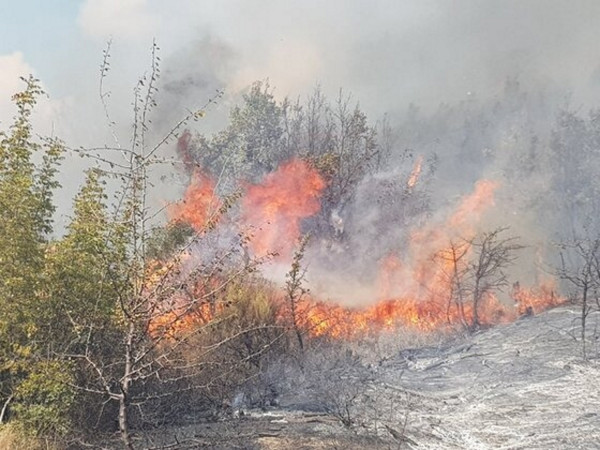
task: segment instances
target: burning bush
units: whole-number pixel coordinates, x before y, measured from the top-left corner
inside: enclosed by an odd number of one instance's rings
[[[221,291],[217,292],[211,301],[213,305],[212,311],[204,307],[201,315],[194,310],[181,320],[181,326],[169,332],[170,339],[177,344],[183,337],[192,334],[170,357],[172,365],[178,369],[168,370],[164,379],[171,380],[166,387],[163,382],[157,387],[163,395],[166,389],[179,399],[174,403],[171,398],[161,407],[155,403],[147,409],[163,415],[165,407],[173,408],[175,403],[179,411],[170,417],[182,417],[196,414],[219,413],[224,406],[230,405],[237,392],[250,380],[260,376],[274,355],[285,353],[289,347],[285,328],[278,319],[280,315],[280,300],[279,293],[272,284],[257,276],[246,276],[237,279]],[[263,387],[257,386],[256,392]]]

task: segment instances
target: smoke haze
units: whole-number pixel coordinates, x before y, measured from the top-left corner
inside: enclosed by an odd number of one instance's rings
[[[522,169],[527,162],[538,168],[549,163],[545,155],[558,109],[566,105],[583,112],[600,102],[600,5],[597,1],[509,0],[500,2],[423,0],[389,1],[230,1],[86,0],[77,12],[78,34],[68,46],[74,51],[67,63],[42,70],[20,52],[0,57],[0,65],[9,74],[0,87],[0,94],[13,89],[15,76],[33,70],[42,80],[51,97],[51,105],[41,110],[38,118],[47,129],[63,137],[71,145],[97,145],[111,140],[98,96],[98,69],[106,41],[112,38],[111,69],[105,87],[112,93],[109,103],[111,117],[117,124],[117,135],[126,144],[130,130],[132,89],[139,74],[148,70],[149,48],[154,37],[161,48],[162,74],[152,133],[162,135],[182,116],[201,107],[221,89],[226,94],[194,131],[209,134],[223,127],[229,110],[254,81],[268,79],[276,98],[306,98],[317,84],[329,98],[336,98],[339,88],[351,93],[374,124],[387,113],[395,136],[388,166],[361,182],[354,200],[339,213],[355,255],[373,253],[365,262],[346,265],[351,277],[361,273],[373,277],[368,266],[383,257],[388,249],[399,249],[415,227],[423,226],[423,218],[383,232],[376,225],[385,221],[385,210],[374,205],[373,195],[390,180],[407,179],[418,157],[426,161],[414,192],[429,200],[404,208],[405,217],[411,217],[411,209],[427,205],[429,222],[442,224],[480,179],[488,179],[500,185],[494,196],[494,213],[481,219],[481,228],[511,225],[512,231],[534,246],[529,260],[522,265],[529,268],[563,221],[543,217],[534,206],[551,184],[544,170]],[[83,165],[67,160],[63,185],[71,194],[78,186]],[[161,202],[181,197],[186,181],[160,187]],[[346,274],[333,274],[324,282],[340,293]],[[326,276],[331,261],[321,261],[317,250],[313,266]],[[362,298],[373,294],[362,286],[348,288]],[[155,177],[174,180],[163,171]],[[8,108],[3,108],[1,119],[6,120]]]
[[[507,76],[518,77],[526,89],[560,89],[573,94],[575,101],[590,104],[597,100],[600,86],[598,36],[597,20],[600,16],[600,5],[593,1],[527,1],[483,2],[468,0],[455,3],[439,1],[377,2],[351,1],[261,2],[260,6],[246,2],[225,2],[209,7],[182,2],[170,13],[181,12],[197,35],[192,37],[198,44],[186,44],[189,66],[211,64],[206,45],[207,39],[218,47],[230,49],[231,58],[228,70],[222,72],[223,61],[219,60],[214,66],[217,77],[228,92],[234,93],[255,80],[269,78],[279,96],[303,94],[318,82],[331,94],[341,87],[352,92],[369,114],[376,115],[405,108],[410,102],[431,108],[443,102],[453,103],[471,96],[489,98],[501,93]],[[193,17],[204,18],[204,26],[192,26]]]
[[[162,49],[164,79],[163,106],[175,115],[203,104],[217,87],[233,96],[255,80],[269,78],[279,97],[304,95],[318,82],[328,94],[335,94],[340,87],[352,93],[372,118],[387,112],[403,111],[410,102],[431,110],[441,103],[453,103],[469,97],[491,98],[501,93],[506,76],[517,77],[526,90],[556,89],[572,96],[574,104],[589,106],[597,102],[600,91],[600,50],[596,44],[599,37],[600,4],[593,0],[570,1],[544,0],[485,2],[473,0],[451,2],[427,0],[397,1],[273,1],[249,2],[238,0],[196,2],[181,0],[166,3],[155,0],[86,0],[76,12],[77,34],[64,41],[53,62],[51,48],[42,58],[36,53],[20,55],[13,50],[1,60],[4,74],[1,92],[9,90],[17,77],[32,70],[42,79],[54,102],[68,102],[70,109],[84,103],[88,112],[85,116],[79,111],[53,120],[67,138],[89,136],[91,111],[97,107],[98,68],[106,41],[113,39],[113,72],[114,110],[123,110],[123,119],[129,112],[129,97],[137,75],[147,70],[151,40],[155,37]],[[174,87],[177,81],[188,87]]]

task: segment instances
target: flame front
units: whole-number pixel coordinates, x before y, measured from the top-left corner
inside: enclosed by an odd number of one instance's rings
[[[278,170],[266,176],[261,184],[248,186],[242,202],[243,223],[259,229],[250,243],[251,248],[257,256],[263,256],[270,252],[276,251],[282,258],[289,257],[300,234],[300,225],[302,220],[317,213],[321,209],[320,198],[321,193],[325,187],[325,183],[319,173],[302,160],[294,159],[283,165]]]
[[[494,204],[494,194],[499,186],[496,181],[481,180],[475,184],[473,192],[465,196],[445,220],[433,222],[410,231],[408,242],[401,250],[393,250],[379,261],[378,273],[374,281],[376,294],[370,307],[354,309],[316,299],[303,299],[297,307],[298,315],[304,328],[313,336],[348,337],[360,336],[375,331],[409,327],[426,332],[436,330],[466,326],[474,320],[473,301],[467,292],[457,301],[454,274],[467,268],[468,260],[473,250],[470,243],[477,233],[482,217]],[[318,213],[321,207],[320,197],[326,185],[319,173],[302,160],[292,159],[264,178],[261,184],[247,185],[241,203],[240,228],[252,227],[255,231],[249,245],[254,254],[259,257],[275,251],[283,261],[288,261],[301,232],[301,221]],[[549,280],[536,288],[523,288],[517,282],[510,293],[514,304],[500,301],[493,293],[486,293],[480,300],[478,308],[478,320],[481,325],[490,325],[514,320],[521,315],[535,313],[564,302],[555,292],[553,281]],[[204,227],[210,215],[221,205],[214,192],[215,186],[209,177],[196,170],[182,202],[170,211],[174,219],[186,221],[196,228]],[[178,317],[182,314],[174,308],[155,319],[154,326],[183,329],[193,322],[199,324],[206,323],[216,311],[203,303],[189,318]],[[407,182],[408,189],[414,188],[421,172],[422,159],[418,158]],[[457,252],[465,257],[457,262]]]
[[[169,210],[171,220],[180,221],[187,223],[197,230],[203,229],[219,210],[221,203],[215,192],[215,184],[211,177],[203,173],[199,170],[194,171],[189,185],[186,190],[182,201],[172,206]]]
[[[376,283],[380,299],[372,306],[362,309],[352,309],[317,301],[306,301],[302,308],[306,315],[306,328],[315,336],[349,337],[360,336],[374,330],[390,330],[400,327],[408,327],[425,332],[468,326],[473,320],[473,301],[467,294],[461,303],[453,298],[452,264],[457,264],[451,257],[453,252],[467,255],[472,251],[469,240],[475,236],[476,228],[484,212],[494,205],[494,193],[499,184],[489,180],[481,180],[476,184],[473,192],[465,197],[445,222],[429,225],[413,231],[404,258],[394,252],[381,260]],[[553,281],[549,280],[537,288],[514,287],[510,294],[517,305],[504,303],[491,293],[485,294],[478,308],[479,323],[483,326],[509,322],[523,315],[539,312],[562,303],[564,299],[557,295]],[[460,272],[466,263],[467,257],[457,263]]]

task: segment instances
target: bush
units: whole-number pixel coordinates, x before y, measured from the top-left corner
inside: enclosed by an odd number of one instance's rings
[[[244,397],[244,403],[260,406],[271,401],[275,394],[262,376],[271,360],[287,348],[286,329],[279,321],[280,311],[278,293],[272,285],[258,276],[246,275],[232,281],[220,292],[215,292],[211,299],[198,305],[198,311],[190,313],[189,320],[182,321],[185,325],[175,331],[171,337],[173,342],[167,343],[179,348],[164,361],[171,367],[163,372],[160,380],[149,379],[135,394],[141,401],[133,421],[136,427],[143,427],[187,422],[202,417],[218,415],[228,411]]]
[[[0,447],[4,450],[39,450],[43,449],[48,450],[58,449],[59,447],[46,442],[42,442],[36,438],[32,437],[30,433],[26,432],[20,424],[12,423],[0,425]]]
[[[70,368],[62,361],[47,360],[34,365],[27,377],[18,387],[14,405],[12,411],[16,420],[27,433],[33,436],[44,436],[59,437],[67,434],[71,428],[69,417],[69,412],[75,401],[75,391],[68,385],[72,382]]]

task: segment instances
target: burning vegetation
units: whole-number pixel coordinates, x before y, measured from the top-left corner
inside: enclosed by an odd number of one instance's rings
[[[265,176],[261,184],[247,186],[243,194],[241,219],[243,223],[257,230],[249,243],[254,255],[263,256],[270,252],[277,252],[280,257],[289,261],[295,244],[301,236],[301,221],[312,216],[320,211],[320,195],[326,185],[319,173],[305,162],[295,159],[282,164],[276,171]]]
[[[87,84],[85,62],[52,77],[65,97],[33,108],[44,94],[38,79],[26,77],[24,89],[13,96],[15,120],[0,115],[0,448],[58,449],[93,448],[223,448],[596,448],[600,437],[600,398],[596,395],[600,356],[600,73],[597,52],[599,1],[460,2],[460,10],[449,2],[233,2],[181,2],[88,0],[78,3],[77,45],[53,46],[81,50],[109,32],[115,37],[115,61],[109,40],[102,56],[97,103],[80,97]],[[153,42],[149,67],[133,87],[131,102],[124,101],[127,82],[137,47],[148,33],[165,38],[175,53],[163,55]],[[11,85],[11,74],[37,66],[35,53],[0,55],[4,87]],[[41,138],[32,124],[40,123],[72,142]],[[85,170],[85,179],[71,198],[77,172]],[[39,25],[32,10],[22,16],[31,25]],[[16,36],[27,26],[7,28]],[[78,80],[67,94],[69,76]],[[25,440],[6,440],[11,432]]]
[[[524,315],[530,315],[561,304],[564,300],[556,291],[556,283],[549,276],[537,285],[522,287],[519,281],[509,279],[508,273],[523,247],[514,236],[505,237],[509,230],[500,227],[486,233],[483,227],[486,218],[494,214],[495,194],[502,187],[498,181],[483,179],[476,182],[472,191],[458,199],[445,216],[422,214],[417,225],[387,223],[386,227],[405,226],[404,237],[381,253],[360,255],[351,246],[356,236],[349,236],[338,204],[332,204],[327,195],[336,176],[341,176],[341,166],[336,169],[316,165],[313,159],[300,155],[283,160],[255,182],[241,180],[231,183],[241,190],[240,209],[230,220],[240,233],[250,230],[245,246],[246,257],[273,257],[262,269],[263,274],[282,286],[279,303],[284,304],[283,281],[273,268],[290,267],[301,262],[306,265],[301,279],[305,286],[301,298],[289,298],[294,311],[294,327],[313,337],[353,338],[406,327],[426,332],[464,328],[472,330],[512,321]],[[172,220],[185,222],[201,231],[212,206],[220,203],[216,187],[202,167],[192,171],[183,200],[171,208]],[[351,302],[338,295],[332,300],[318,288],[311,289],[310,279],[313,267],[320,272],[318,279],[330,277],[337,283],[355,283],[354,276],[361,279],[361,290],[371,293],[371,298],[363,299],[361,305],[347,306]],[[414,161],[412,168],[404,177],[395,173],[399,184],[405,186],[402,196],[386,207],[403,210],[417,189],[424,168],[424,158],[421,154]],[[366,264],[359,264],[360,270],[369,274],[346,272],[347,280],[339,278],[339,268],[356,266],[351,260],[363,257],[371,267],[365,269]],[[186,148],[184,161],[187,168],[193,160],[190,135],[187,131],[180,139],[178,149]],[[301,261],[292,260],[293,251],[303,235],[310,236],[309,244],[302,250]],[[202,302],[197,311],[189,311],[186,323],[199,314],[199,323],[209,322],[206,317],[207,304]],[[252,95],[269,98],[268,92],[254,90]],[[330,217],[328,223],[323,219],[328,213]],[[323,154],[322,159],[334,158]],[[385,242],[386,236],[377,236]],[[159,322],[169,322],[161,317]]]
[[[577,214],[540,221],[567,186],[582,207],[594,208],[598,197],[578,181],[586,175],[588,185],[597,173],[568,155],[577,143],[572,129],[591,134],[584,141],[595,142],[597,116],[587,122],[567,114],[561,116],[541,166],[537,161],[538,141],[516,127],[527,106],[515,117],[515,87],[509,83],[504,103],[454,110],[418,120],[414,110],[392,131],[388,124],[371,125],[365,113],[342,94],[332,103],[317,89],[304,105],[277,101],[268,86],[256,82],[232,111],[229,126],[209,137],[175,127],[155,148],[150,146],[145,124],[136,122],[130,159],[90,171],[74,205],[74,217],[64,237],[50,241],[52,170],[43,165],[37,177],[30,155],[19,150],[45,148],[44,164],[58,164],[61,145],[40,146],[33,142],[28,119],[38,87],[31,79],[26,92],[16,97],[22,116],[0,144],[0,197],[19,217],[3,219],[0,236],[9,252],[0,261],[5,287],[0,319],[8,344],[0,347],[9,362],[0,373],[2,416],[34,425],[50,416],[52,434],[68,434],[83,420],[86,439],[98,430],[113,431],[116,422],[123,445],[136,448],[135,431],[173,424],[193,415],[231,413],[239,404],[264,407],[276,405],[281,394],[294,388],[281,383],[302,383],[347,428],[356,424],[351,412],[357,399],[369,400],[362,388],[366,367],[353,352],[355,347],[389,335],[410,334],[412,341],[459,331],[465,335],[539,313],[565,302],[558,282],[567,281],[583,296],[581,341],[586,342],[585,322],[600,293],[600,246],[598,238],[563,244],[553,262],[545,237],[565,228],[590,230]],[[180,171],[182,199],[167,207],[168,223],[155,224],[158,214],[149,208],[155,152],[164,142],[174,142]],[[112,209],[107,204],[103,179],[109,175],[122,182]],[[328,393],[328,380],[310,381],[331,369],[344,385]],[[430,131],[448,140],[447,148],[433,148],[420,137]],[[474,119],[487,124],[490,116],[505,124],[503,132],[470,126]],[[145,80],[147,109],[153,108],[154,80]],[[46,409],[48,396],[58,396],[61,409]],[[202,114],[192,112],[188,122]]]

